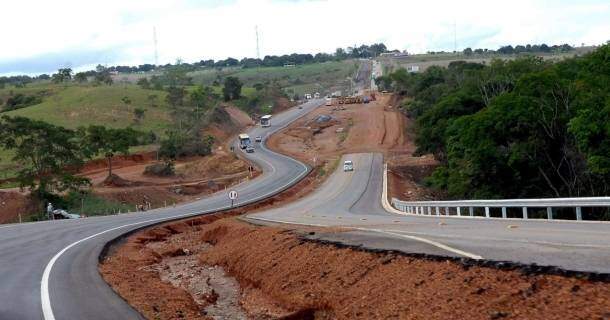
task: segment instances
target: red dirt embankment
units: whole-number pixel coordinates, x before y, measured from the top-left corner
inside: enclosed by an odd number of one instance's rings
[[[198,260],[191,260],[193,270],[220,265],[227,275],[237,280],[241,288],[239,303],[242,309],[254,319],[262,314],[250,311],[263,309],[276,311],[264,313],[269,318],[291,317],[317,319],[603,319],[610,316],[610,284],[552,275],[526,275],[519,272],[475,266],[467,267],[451,261],[436,261],[404,256],[393,253],[373,253],[347,248],[338,248],[304,240],[299,236],[305,232],[319,232],[315,229],[297,231],[268,227],[258,227],[230,219],[220,219],[216,217],[203,217],[149,230],[131,238],[101,265],[101,271],[107,281],[133,305],[151,319],[206,318],[202,311],[210,302],[195,304],[197,288],[183,289],[161,281],[155,271],[145,271],[147,266],[157,264],[168,256],[198,254]],[[205,249],[198,250],[191,247],[206,242]],[[145,247],[150,241],[161,245]],[[190,282],[194,275],[186,277],[185,281]]]

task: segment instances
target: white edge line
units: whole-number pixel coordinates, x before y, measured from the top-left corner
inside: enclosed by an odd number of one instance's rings
[[[422,242],[453,253],[466,257],[477,260],[483,259],[482,256],[471,253],[458,249],[445,245],[436,241],[431,240],[415,236],[408,235],[390,232],[378,229],[374,229],[358,227],[340,226],[336,227],[343,227],[363,231],[373,232],[387,234],[394,236],[402,237],[417,241]],[[250,219],[277,223],[297,225],[307,226],[324,227],[331,227],[327,225],[317,224],[303,223],[293,222],[263,218],[250,216],[246,216],[247,219]]]
[[[210,211],[198,212],[192,212],[186,214],[143,221],[123,225],[102,231],[76,241],[67,246],[54,255],[45,268],[41,280],[41,303],[44,320],[56,320],[51,305],[49,290],[49,282],[50,274],[55,263],[67,250],[83,242],[98,236],[112,231],[131,226],[167,220],[167,221],[176,220],[185,217],[192,216],[219,211],[231,208],[231,206],[226,206],[224,207],[216,208]],[[268,149],[263,144],[263,148],[270,153],[289,159],[301,165],[306,170],[287,183],[277,189],[250,200],[249,202],[252,203],[263,199],[274,193],[280,192],[297,180],[309,172],[309,168],[301,162],[284,155]],[[291,123],[288,123],[276,131],[280,130]]]

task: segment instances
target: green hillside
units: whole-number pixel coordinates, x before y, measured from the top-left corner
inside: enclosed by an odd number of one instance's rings
[[[44,121],[69,128],[73,128],[95,124],[116,128],[121,128],[132,126],[138,130],[147,131],[151,130],[162,132],[171,119],[165,100],[165,91],[145,90],[135,85],[87,86],[72,85],[59,87],[52,85],[45,89],[41,85],[39,90],[47,90],[51,93],[43,98],[43,103],[3,113],[9,116],[21,116]],[[136,121],[134,111],[137,107],[145,110],[144,116],[141,121]],[[12,89],[16,92],[23,91],[33,92],[32,88],[23,88],[20,90]]]

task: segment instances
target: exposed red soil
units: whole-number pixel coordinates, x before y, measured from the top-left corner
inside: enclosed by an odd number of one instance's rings
[[[199,311],[204,306],[198,305],[186,291],[162,282],[153,272],[140,271],[143,267],[156,263],[164,256],[182,252],[185,245],[194,246],[204,242],[210,245],[199,253],[199,266],[219,266],[238,281],[242,290],[241,303],[246,307],[251,299],[265,297],[264,305],[270,303],[284,310],[314,319],[594,319],[603,319],[610,316],[610,284],[552,275],[525,275],[517,271],[509,271],[475,266],[467,268],[453,261],[434,261],[398,255],[394,253],[373,253],[347,248],[338,248],[302,240],[299,233],[279,228],[257,227],[230,219],[215,217],[203,217],[151,229],[133,236],[101,265],[101,271],[107,281],[133,305],[151,319],[176,319],[180,313],[190,319],[203,318]],[[186,242],[166,241],[156,243],[154,252],[142,246],[151,241],[161,241],[182,233],[180,239],[190,239]],[[304,232],[319,232],[314,228]]]
[[[30,198],[29,194],[26,194],[15,191],[0,191],[0,224],[7,223],[12,223],[19,222],[19,215],[25,220],[28,215],[39,210],[40,210],[35,202]]]
[[[271,136],[267,144],[273,149],[310,164],[331,163],[343,154],[361,152],[379,152],[384,154],[389,167],[389,196],[407,200],[414,199],[433,199],[439,196],[423,185],[423,178],[432,172],[437,163],[430,154],[419,157],[413,155],[416,148],[413,142],[413,121],[395,109],[400,97],[393,95],[378,95],[378,99],[367,104],[357,104],[322,106],[278,133]],[[321,115],[328,115],[333,118],[328,122],[316,123],[315,119]]]
[[[192,252],[197,251],[193,248],[200,244],[200,236],[193,233],[168,241],[171,236],[183,233],[189,230],[200,229],[202,225],[227,217],[253,212],[292,201],[304,196],[313,189],[319,179],[318,168],[316,168],[294,186],[275,196],[244,207],[222,213],[194,218],[166,224],[140,232],[128,238],[126,242],[113,250],[100,265],[100,271],[105,280],[111,285],[113,289],[139,311],[150,319],[206,319],[201,311],[206,304],[197,305],[193,297],[183,289],[161,280],[159,273],[147,268],[161,262],[165,254],[173,252],[185,252],[181,249],[187,249]],[[284,310],[274,305],[274,301],[266,298],[254,288],[243,299],[242,304],[251,315],[272,314],[283,314]],[[286,319],[300,319],[297,315],[287,314]],[[150,241],[158,244],[153,247],[149,246]],[[189,239],[185,245],[184,240]]]

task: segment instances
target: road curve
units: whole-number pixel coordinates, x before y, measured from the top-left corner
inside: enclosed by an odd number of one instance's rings
[[[162,221],[221,210],[230,207],[230,201],[224,191],[197,201],[168,208],[151,210],[146,212],[72,220],[63,220],[0,226],[0,315],[0,319],[138,319],[142,316],[111,290],[101,277],[97,268],[99,255],[105,243],[131,230]],[[262,144],[256,146],[256,153],[245,155],[263,169],[263,174],[255,179],[235,187],[239,194],[238,204],[249,203],[275,194],[295,183],[308,172],[309,168],[300,162],[268,150]],[[250,136],[265,136],[280,129],[320,105],[322,100],[306,102],[301,108],[293,108],[274,117],[270,128],[257,127],[249,131]]]
[[[355,171],[343,172],[341,165],[318,190],[301,200],[282,207],[256,214],[248,215],[249,219],[263,221],[320,226],[347,227],[348,232],[330,232],[318,236],[324,239],[375,248],[399,250],[404,252],[505,261],[552,266],[575,271],[610,273],[610,223],[582,223],[567,221],[528,220],[524,221],[505,221],[494,219],[465,219],[429,216],[407,216],[388,213],[381,205],[383,159],[381,154],[350,154],[342,158],[354,161]]]

